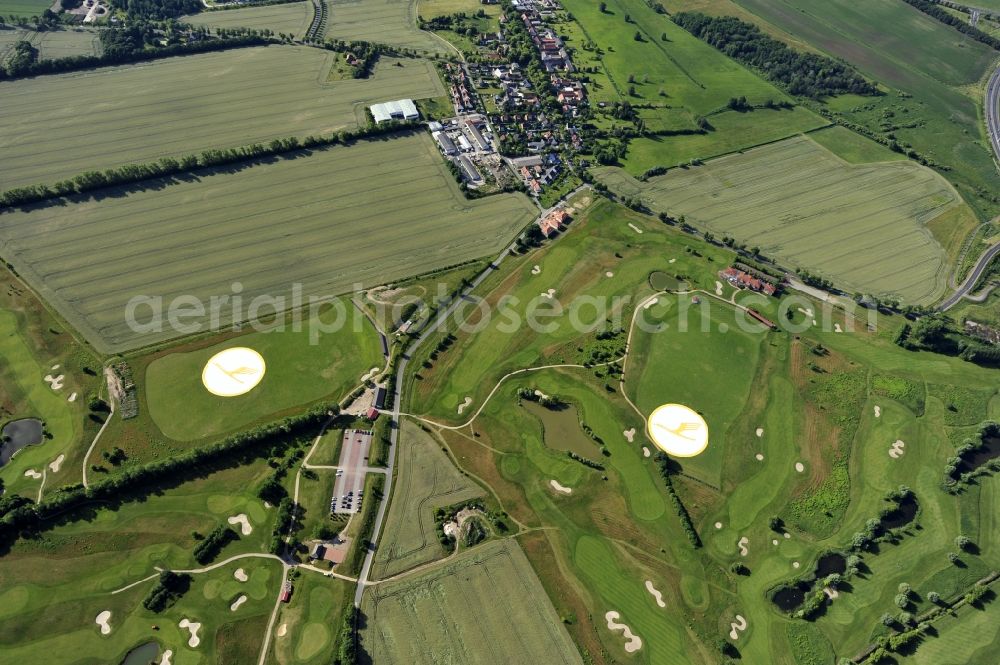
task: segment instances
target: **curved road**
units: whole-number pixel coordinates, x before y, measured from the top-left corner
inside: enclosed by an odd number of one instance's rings
[[[993,259],[1000,255],[1000,243],[986,250],[966,279],[956,292],[946,300],[939,307],[939,311],[945,311],[956,304],[970,292]]]

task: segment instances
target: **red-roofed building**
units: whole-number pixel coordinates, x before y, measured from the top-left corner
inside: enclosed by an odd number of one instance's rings
[[[379,416],[380,413],[378,409],[374,407],[370,407],[366,413],[366,418],[371,421],[375,421]]]
[[[570,220],[569,214],[564,210],[555,210],[538,222],[542,232],[545,237],[550,237],[552,233],[557,232]]]
[[[743,289],[748,289],[762,293],[769,296],[773,296],[776,292],[776,286],[769,282],[762,280],[734,267],[730,267],[720,273],[731,285]]]

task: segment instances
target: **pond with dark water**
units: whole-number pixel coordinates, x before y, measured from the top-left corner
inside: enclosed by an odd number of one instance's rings
[[[25,447],[41,443],[43,439],[43,422],[33,418],[24,418],[7,423],[0,432],[0,466],[7,464],[17,452]]]

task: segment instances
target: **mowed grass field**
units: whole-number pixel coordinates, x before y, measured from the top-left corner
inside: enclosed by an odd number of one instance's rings
[[[461,475],[449,460],[433,437],[408,419],[403,424],[401,434],[403,442],[400,447],[398,481],[394,488],[385,527],[371,571],[375,579],[388,577],[442,557],[445,553],[437,538],[434,519],[434,509],[483,496],[484,490],[471,480]]]
[[[226,29],[241,28],[259,30],[269,29],[277,33],[290,34],[297,38],[301,38],[309,26],[312,19],[313,4],[307,0],[303,2],[294,2],[282,4],[226,10],[206,11],[189,16],[181,17],[183,22],[197,26],[205,26],[215,29],[221,28]]]
[[[946,290],[949,266],[944,251],[926,227],[934,217],[962,203],[956,192],[939,174],[910,162],[849,165],[807,137],[797,137],[685,170],[676,170],[642,184],[616,169],[600,169],[597,176],[612,189],[627,196],[638,196],[652,208],[686,216],[688,220],[719,235],[728,234],[743,242],[760,247],[763,252],[794,268],[804,267],[829,277],[841,288],[876,294],[893,294],[910,303],[930,304]]]
[[[448,52],[449,48],[443,41],[417,28],[417,0],[328,0],[327,38],[349,41],[358,40],[375,42],[432,53]]]
[[[372,368],[383,364],[377,333],[365,319],[356,329],[347,315],[354,314],[353,306],[342,298],[304,322],[299,332],[290,329],[256,332],[195,350],[169,353],[158,358],[148,365],[143,385],[148,410],[159,429],[168,437],[183,441],[216,437],[220,434],[236,430],[253,421],[264,419],[297,406],[308,404],[325,398],[330,402],[338,402],[361,381],[361,377]],[[221,350],[233,347],[248,347],[260,353],[266,363],[266,373],[258,386],[244,395],[226,398],[210,394],[201,382],[202,371],[209,359]],[[338,329],[312,338],[310,326],[322,325],[332,330],[341,316],[346,323]]]
[[[56,59],[84,55],[96,55],[100,53],[101,47],[96,29],[76,28],[45,31],[40,32],[26,29],[6,27],[0,30],[0,62],[4,59],[16,42],[22,40],[30,42],[39,52],[39,59]]]
[[[479,201],[465,201],[430,138],[422,133],[315,151],[313,155],[279,160],[241,172],[210,175],[166,188],[102,200],[0,215],[0,237],[6,245],[6,259],[98,348],[105,351],[130,349],[181,336],[171,329],[133,330],[125,319],[125,305],[136,295],[163,297],[166,304],[179,295],[193,296],[208,306],[211,297],[231,294],[232,284],[239,281],[245,306],[256,296],[290,297],[294,284],[301,284],[304,298],[343,294],[358,285],[369,287],[498,252],[536,213],[524,195],[502,195]],[[231,303],[222,309],[223,323],[231,313]],[[167,264],[152,257],[172,256]]]
[[[46,0],[3,0],[0,4],[0,15],[9,16],[13,14],[22,17],[41,16],[45,9],[51,7],[51,3]]]
[[[891,131],[900,142],[910,143],[921,154],[952,169],[945,176],[956,183],[982,219],[996,215],[997,206],[977,193],[1000,191],[1000,176],[996,171],[980,117],[983,95],[977,84],[992,68],[997,52],[899,0],[876,0],[860,3],[844,0],[735,0],[741,6],[765,21],[822,51],[850,63],[865,74],[895,89],[881,98],[844,97],[827,100],[829,107],[881,134]]]
[[[361,608],[367,619],[361,634],[361,645],[374,662],[425,664],[451,662],[484,665],[531,662],[543,653],[547,664],[580,664],[582,660],[524,554],[514,540],[488,542],[460,555],[453,561],[436,569],[373,587],[365,595]]]
[[[419,99],[445,94],[439,77],[427,60],[383,58],[371,79],[325,82],[334,55],[319,49],[290,46],[269,46],[165,59],[152,62],[34,78],[0,83],[0,146],[5,154],[0,169],[0,190],[23,185],[54,182],[86,171],[201,152],[206,149],[231,147],[283,137],[325,133],[365,122],[366,104],[404,97]]]

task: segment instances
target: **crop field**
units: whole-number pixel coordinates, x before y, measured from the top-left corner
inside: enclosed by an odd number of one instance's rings
[[[524,195],[510,194],[473,202],[465,200],[428,135],[410,135],[315,151],[312,155],[282,159],[237,173],[218,173],[159,190],[0,215],[0,237],[6,245],[6,259],[99,349],[131,349],[196,331],[172,329],[137,311],[136,321],[150,325],[138,329],[125,319],[125,306],[134,296],[162,297],[165,304],[182,295],[198,299],[207,309],[184,324],[209,323],[212,296],[232,295],[232,283],[239,282],[246,307],[256,298],[286,298],[278,309],[290,308],[295,284],[301,285],[304,300],[327,297],[445,267],[498,252],[536,213]],[[232,315],[234,302],[220,302],[222,324]],[[154,255],[175,257],[167,266],[149,258]],[[129,239],[108,247],[107,235]],[[275,307],[261,301],[262,313]],[[378,238],[378,242],[360,243],[361,238]]]
[[[221,28],[226,29],[241,28],[259,30],[269,29],[278,34],[283,33],[292,35],[297,38],[301,38],[309,26],[312,19],[313,4],[307,0],[302,2],[295,2],[273,5],[226,10],[205,11],[189,16],[181,17],[183,22],[197,26],[205,26],[215,29]]]
[[[22,40],[30,42],[39,51],[39,59],[56,59],[84,55],[98,55],[101,49],[97,31],[83,28],[78,28],[44,31],[37,31],[18,28],[14,29],[7,27],[0,30],[0,62],[6,57],[8,49],[12,48],[15,43]]]
[[[354,311],[350,303],[342,299],[304,323],[299,331],[292,330],[256,332],[192,351],[175,351],[159,357],[148,365],[143,385],[150,415],[161,431],[168,437],[179,440],[210,438],[241,428],[256,420],[275,420],[274,414],[324,399],[336,403],[361,382],[361,377],[373,367],[384,364],[376,332],[365,320],[360,327],[349,323],[334,330],[336,319]],[[266,364],[266,373],[260,384],[248,394],[228,398],[212,395],[202,386],[201,373],[208,359],[223,349],[236,346],[251,348],[261,354]],[[313,339],[309,328],[320,326],[332,330]]]
[[[948,182],[932,171],[910,162],[863,165],[848,165],[806,137],[798,137],[713,161],[705,166],[675,171],[640,184],[618,170],[602,169],[598,176],[612,189],[629,196],[639,196],[653,209],[686,215],[688,220],[717,234],[730,234],[793,267],[802,266],[827,276],[844,289],[879,294],[893,294],[910,303],[930,304],[945,291],[949,269],[944,252],[925,225],[938,215],[962,203]]]
[[[86,171],[201,152],[206,149],[231,147],[283,137],[325,133],[364,122],[365,104],[403,97],[418,99],[445,94],[439,78],[429,61],[383,59],[370,79],[325,82],[334,55],[318,49],[303,47],[269,46],[165,59],[147,63],[0,82],[0,143],[6,152],[0,170],[0,189],[37,183],[52,183]],[[253,107],[253,113],[236,111]]]
[[[574,664],[583,662],[519,546],[512,540],[485,544],[434,570],[375,587],[366,595],[361,608],[368,620],[361,636],[362,645],[374,662],[410,663],[461,662],[476,665],[528,662],[544,653],[546,663]]]
[[[841,58],[887,86],[906,93],[905,98],[894,91],[880,98],[860,98],[848,96],[827,101],[830,108],[882,135],[892,131],[899,141],[910,144],[921,154],[953,169],[945,175],[958,186],[982,219],[997,214],[997,205],[979,196],[976,191],[998,191],[1000,183],[983,130],[980,114],[982,95],[977,83],[992,66],[996,52],[898,0],[875,0],[861,4],[845,0],[736,0],[739,4],[765,21],[829,54]],[[932,52],[923,47],[930,42],[936,45]]]
[[[417,28],[417,0],[328,0],[329,13],[326,32],[327,38],[349,41],[360,40],[381,43],[433,53],[445,52],[449,50],[443,41]]]
[[[388,514],[385,528],[372,568],[375,579],[388,577],[442,557],[444,553],[435,533],[434,509],[483,496],[483,490],[471,480],[461,475],[450,462],[432,436],[409,421],[404,421],[401,433],[398,480]]]

